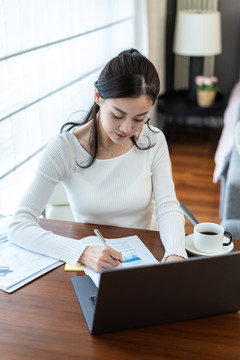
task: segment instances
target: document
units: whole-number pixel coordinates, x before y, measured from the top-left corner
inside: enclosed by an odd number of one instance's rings
[[[40,254],[29,251],[22,248],[13,244],[8,240],[7,236],[7,232],[8,226],[11,220],[11,217],[0,218],[0,289],[10,293],[29,282],[50,270],[64,263],[63,262]]]
[[[144,244],[139,238],[139,237],[135,235],[129,237],[110,239],[104,239],[107,241],[107,245],[121,252],[123,257],[123,263],[119,265],[116,269],[121,269],[138,266],[145,265],[155,264],[159,263],[148,249]],[[98,287],[100,282],[101,272],[97,272],[85,266],[83,266],[84,271],[87,275],[91,277],[97,287]]]

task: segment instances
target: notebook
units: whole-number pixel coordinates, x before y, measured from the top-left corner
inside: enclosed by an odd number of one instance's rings
[[[206,257],[197,257],[177,262],[165,263],[115,270],[110,270],[102,272],[98,289],[88,275],[73,277],[72,281],[75,292],[89,330],[91,334],[98,334],[128,329],[155,325],[234,312],[240,310],[240,252],[234,252],[223,255]]]

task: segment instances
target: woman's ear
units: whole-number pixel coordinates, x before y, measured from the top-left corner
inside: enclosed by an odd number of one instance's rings
[[[94,100],[97,105],[100,105],[101,99],[101,98],[97,89],[95,87],[94,92]]]

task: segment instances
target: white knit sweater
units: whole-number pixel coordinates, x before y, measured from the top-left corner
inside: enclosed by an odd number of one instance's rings
[[[44,208],[57,183],[61,181],[65,187],[74,217],[77,222],[146,229],[151,229],[154,206],[152,198],[154,194],[156,220],[160,231],[161,239],[165,248],[165,257],[172,254],[186,257],[185,245],[184,218],[175,195],[174,185],[172,180],[171,165],[166,142],[163,133],[154,127],[151,132],[145,124],[138,141],[141,147],[149,145],[149,139],[154,146],[147,150],[139,150],[135,146],[129,151],[121,156],[105,160],[97,160],[87,169],[80,168],[77,164],[82,164],[89,159],[89,155],[80,144],[74,134],[70,132],[59,135],[50,142],[44,152],[34,179],[30,187],[21,201],[14,216],[9,229],[9,237],[12,242],[23,247],[70,263],[75,264],[86,247],[84,240],[71,239],[52,233],[41,228],[38,224],[38,219]],[[93,245],[100,245],[97,240]]]

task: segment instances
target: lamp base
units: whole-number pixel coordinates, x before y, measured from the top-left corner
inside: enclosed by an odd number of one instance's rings
[[[196,99],[195,82],[195,77],[203,74],[203,63],[204,57],[202,56],[195,56],[197,57],[190,56],[189,78],[189,84],[188,97],[188,101],[191,103],[196,103]]]

